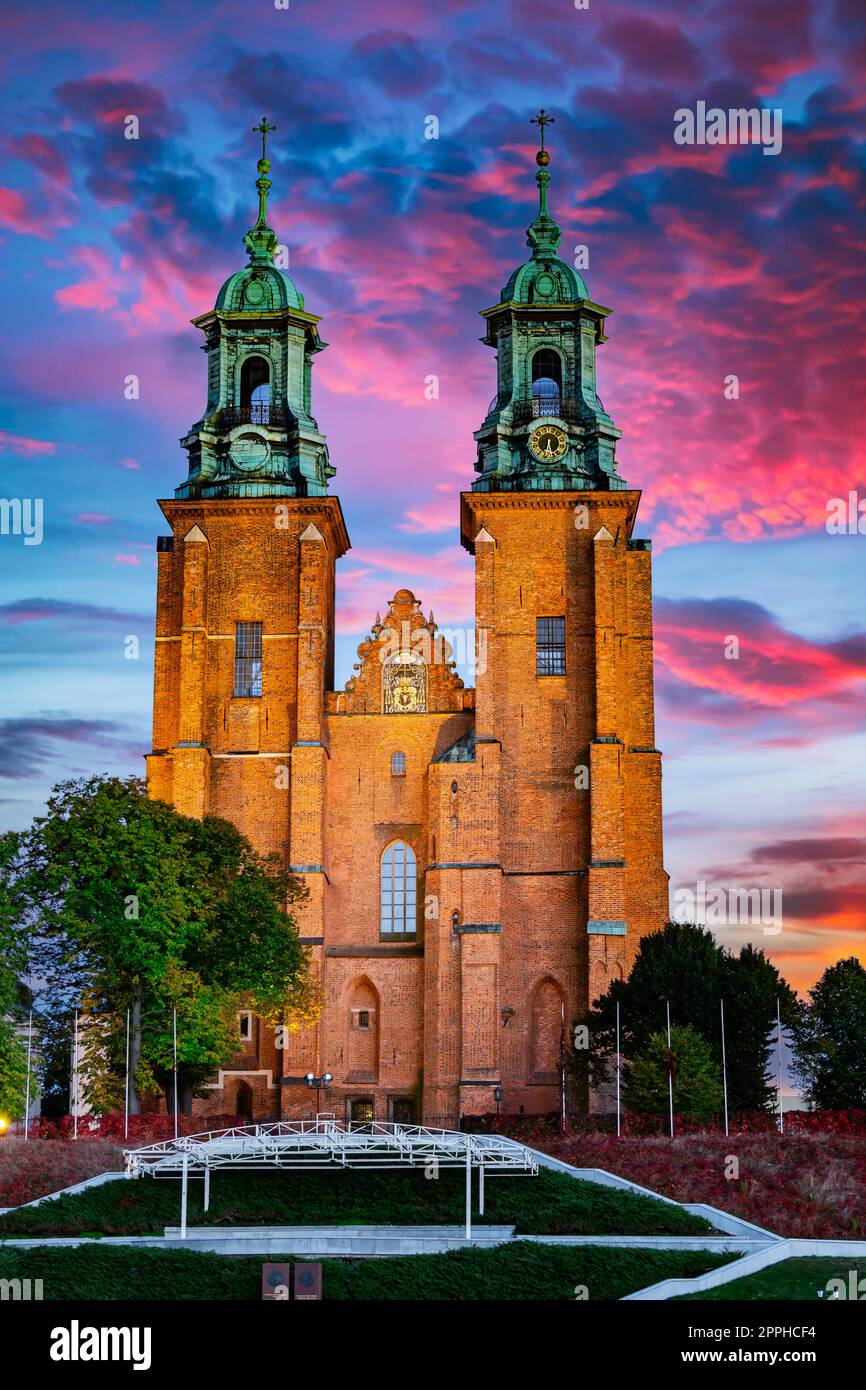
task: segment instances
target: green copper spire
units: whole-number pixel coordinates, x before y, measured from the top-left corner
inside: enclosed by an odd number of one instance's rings
[[[270,170],[270,163],[266,156],[266,140],[268,134],[276,130],[275,126],[268,123],[267,118],[263,116],[260,124],[252,128],[254,133],[260,133],[262,138],[262,154],[257,164],[258,176],[256,184],[259,196],[259,210],[257,222],[253,228],[249,230],[243,239],[249,253],[250,263],[256,265],[273,264],[274,253],[278,245],[278,238],[269,225],[267,219],[267,200],[272,181],[267,177]]]
[[[488,327],[483,341],[497,352],[497,389],[481,427],[474,434],[477,445],[475,492],[620,490],[627,486],[616,472],[615,443],[620,436],[596,392],[596,347],[605,341],[604,324],[609,310],[591,300],[586,284],[575,266],[557,255],[562,233],[548,211],[549,153],[545,144],[546,127],[554,121],[543,108],[531,121],[540,130],[540,148],[536,155],[539,208],[526,233],[531,256],[514,270],[501,291],[499,302],[482,312]]]
[[[555,258],[562,234],[561,230],[548,213],[547,192],[551,177],[547,168],[551,158],[545,147],[545,127],[555,121],[554,117],[548,115],[543,107],[537,117],[531,118],[531,124],[539,125],[541,146],[536,155],[536,161],[539,167],[536,179],[539,189],[539,211],[534,221],[527,230],[527,243],[532,249],[534,258],[541,259]]]

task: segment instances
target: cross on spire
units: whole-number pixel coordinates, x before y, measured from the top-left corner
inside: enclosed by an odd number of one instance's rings
[[[267,135],[276,130],[276,126],[268,123],[267,118],[263,116],[260,124],[252,128],[253,133],[260,133],[262,137],[262,160],[266,159],[266,143]]]
[[[277,236],[269,226],[267,218],[267,204],[271,183],[268,174],[271,167],[266,154],[266,142],[268,134],[276,130],[276,126],[268,122],[267,117],[263,116],[260,123],[252,128],[253,133],[261,134],[262,142],[262,154],[257,163],[258,176],[256,183],[259,200],[259,209],[257,223],[243,238],[250,254],[251,264],[272,263],[274,251],[278,244]]]
[[[540,129],[541,150],[545,151],[545,127],[555,122],[555,118],[547,114],[546,109],[542,108],[539,112],[538,116],[531,118],[530,123],[538,125]]]

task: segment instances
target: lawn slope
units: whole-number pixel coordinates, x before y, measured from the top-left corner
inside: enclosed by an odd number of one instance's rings
[[[465,1189],[462,1171],[440,1170],[439,1178],[426,1178],[424,1170],[377,1172],[337,1169],[321,1172],[240,1173],[223,1170],[212,1174],[210,1211],[202,1211],[203,1182],[190,1182],[189,1223],[195,1225],[249,1225],[462,1224],[465,1218]],[[712,1229],[706,1221],[659,1200],[582,1181],[543,1168],[537,1176],[487,1178],[484,1218],[473,1218],[490,1224],[511,1224],[525,1234],[704,1234]],[[147,1177],[118,1181],[0,1216],[0,1236],[57,1236],[99,1232],[106,1235],[162,1233],[164,1227],[180,1222],[180,1180]],[[477,1214],[477,1179],[473,1186],[474,1209]]]
[[[424,1300],[613,1300],[666,1277],[691,1277],[722,1264],[734,1256],[713,1253],[602,1248],[555,1247],[519,1242],[491,1250],[466,1249],[440,1254],[353,1260],[323,1260],[323,1300],[413,1301]],[[160,1301],[260,1301],[262,1257],[232,1257],[202,1252],[94,1245],[80,1248],[0,1249],[0,1278],[42,1279],[45,1301],[113,1300]]]

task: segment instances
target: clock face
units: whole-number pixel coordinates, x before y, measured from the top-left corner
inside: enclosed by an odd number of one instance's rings
[[[551,462],[559,460],[564,454],[568,445],[568,439],[565,431],[555,425],[542,425],[535,430],[530,437],[529,443],[531,451],[536,458],[545,462]]]
[[[234,438],[230,446],[230,454],[233,464],[238,468],[249,471],[260,469],[268,462],[270,451],[267,440],[259,434],[250,432],[240,434]]]

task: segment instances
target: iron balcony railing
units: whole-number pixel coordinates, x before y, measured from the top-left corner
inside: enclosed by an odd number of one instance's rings
[[[221,409],[218,416],[220,429],[227,430],[243,424],[261,425],[276,429],[286,429],[291,418],[289,412],[283,407],[267,403],[259,402],[246,407],[234,407]]]
[[[580,403],[577,398],[564,396],[557,393],[547,393],[522,400],[514,401],[512,405],[514,423],[521,424],[538,417],[554,416],[564,420],[576,422],[580,417]]]

